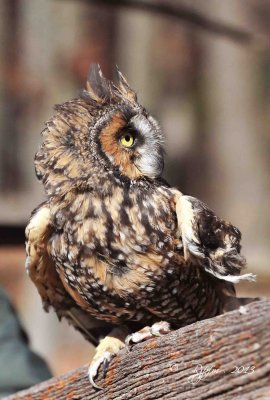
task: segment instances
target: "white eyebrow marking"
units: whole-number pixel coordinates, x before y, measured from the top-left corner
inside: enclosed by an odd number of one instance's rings
[[[134,116],[130,121],[139,132],[144,136],[148,136],[153,130],[153,128],[150,123],[144,116],[139,114],[139,115]]]

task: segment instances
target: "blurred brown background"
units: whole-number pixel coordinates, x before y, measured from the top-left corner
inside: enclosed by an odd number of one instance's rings
[[[52,105],[76,96],[84,84],[89,66],[93,62],[98,62],[107,76],[112,78],[114,64],[118,65],[132,86],[138,93],[139,99],[161,123],[167,137],[166,178],[183,192],[199,197],[220,215],[240,228],[243,234],[243,251],[248,260],[249,270],[258,274],[257,283],[239,285],[239,294],[270,296],[270,212],[269,208],[270,186],[269,176],[270,170],[270,51],[265,48],[241,45],[222,37],[204,32],[182,21],[144,12],[93,5],[91,1],[67,0],[0,0],[0,265],[0,284],[8,289],[30,336],[33,348],[47,359],[54,373],[58,374],[88,362],[92,353],[92,347],[63,322],[59,323],[53,313],[47,314],[42,310],[40,300],[24,269],[24,228],[31,212],[43,199],[42,189],[34,175],[33,158],[39,144],[44,121],[52,115]],[[270,0],[187,0],[179,2],[193,7],[204,14],[265,36],[265,40],[270,42],[269,22],[270,16]]]

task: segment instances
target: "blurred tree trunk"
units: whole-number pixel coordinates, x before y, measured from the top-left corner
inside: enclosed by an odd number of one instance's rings
[[[116,51],[116,60],[118,60],[120,70],[126,75],[128,75],[128,81],[132,87],[136,87],[140,99],[143,99],[145,107],[150,107],[155,101],[155,97],[153,91],[153,82],[151,78],[153,72],[152,65],[152,50],[155,31],[155,26],[152,16],[141,11],[127,10],[119,14],[118,23],[118,38],[117,43],[118,47]]]
[[[251,266],[256,267],[266,267],[269,261],[268,227],[269,223],[268,200],[269,196],[268,171],[262,145],[263,130],[258,77],[260,76],[258,54],[250,48],[242,47],[228,41],[208,36],[204,42],[205,57],[204,66],[204,73],[206,81],[206,128],[208,135],[206,146],[206,151],[209,157],[209,175],[210,183],[208,196],[218,213],[229,219],[241,229],[243,234],[244,251]],[[247,3],[239,0],[228,0],[222,2],[218,0],[207,0],[200,4],[207,13],[223,20],[245,27],[252,27],[251,11]]]
[[[5,5],[3,1],[0,1],[0,14],[2,17],[2,21],[0,25],[0,36],[2,40],[0,42],[0,76],[4,76],[4,69],[5,49],[5,44],[6,42],[5,31],[6,33],[4,21],[5,11]],[[3,174],[2,157],[4,137],[4,129],[0,129],[0,189],[3,185]],[[0,82],[0,104],[4,104],[4,82],[2,79]],[[2,121],[2,127],[4,124],[4,118],[5,114],[4,109],[3,107],[0,107],[0,121]]]
[[[1,24],[1,70],[3,78],[1,82],[1,119],[3,128],[0,133],[0,190],[9,194],[12,190],[12,186],[21,187],[21,171],[19,165],[19,159],[17,150],[19,143],[19,135],[18,122],[20,118],[22,110],[22,106],[21,97],[18,91],[18,84],[20,77],[20,59],[19,16],[19,0],[5,0],[1,2],[1,15],[2,19]],[[10,133],[7,136],[6,132]]]

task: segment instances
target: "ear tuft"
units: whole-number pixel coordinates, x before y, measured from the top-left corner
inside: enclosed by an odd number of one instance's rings
[[[116,85],[111,82],[104,77],[100,68],[99,64],[92,64],[90,68],[86,84],[86,90],[83,90],[80,95],[85,101],[93,106],[101,106],[106,104],[115,103],[123,101],[128,101],[131,103],[137,103],[137,98],[136,93],[131,89],[123,75],[116,66],[117,78],[117,83]]]
[[[117,65],[116,68],[116,69],[118,84],[117,86],[119,90],[123,97],[124,97],[128,100],[133,103],[136,103],[137,101],[137,96],[135,92],[131,89],[127,82],[127,81],[119,69]]]
[[[103,104],[109,102],[112,96],[112,86],[110,82],[103,75],[100,67],[99,64],[92,64],[92,65],[89,72],[87,81],[86,86],[87,91],[90,96],[90,98],[96,102],[97,103]]]

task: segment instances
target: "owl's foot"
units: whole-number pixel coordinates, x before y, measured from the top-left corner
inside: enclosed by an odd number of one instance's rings
[[[171,332],[170,324],[168,322],[164,321],[159,321],[151,326],[147,326],[142,329],[139,331],[131,334],[126,337],[125,342],[126,345],[129,346],[133,344],[137,343],[150,339],[154,337],[157,337],[165,335]]]
[[[100,341],[99,345],[97,346],[95,355],[89,367],[88,371],[88,375],[91,385],[97,389],[103,389],[96,384],[94,380],[98,374],[99,367],[103,367],[103,377],[105,377],[109,366],[109,364],[112,359],[121,349],[125,347],[124,339],[127,333],[127,329],[124,327],[118,327],[113,329],[110,334]]]

